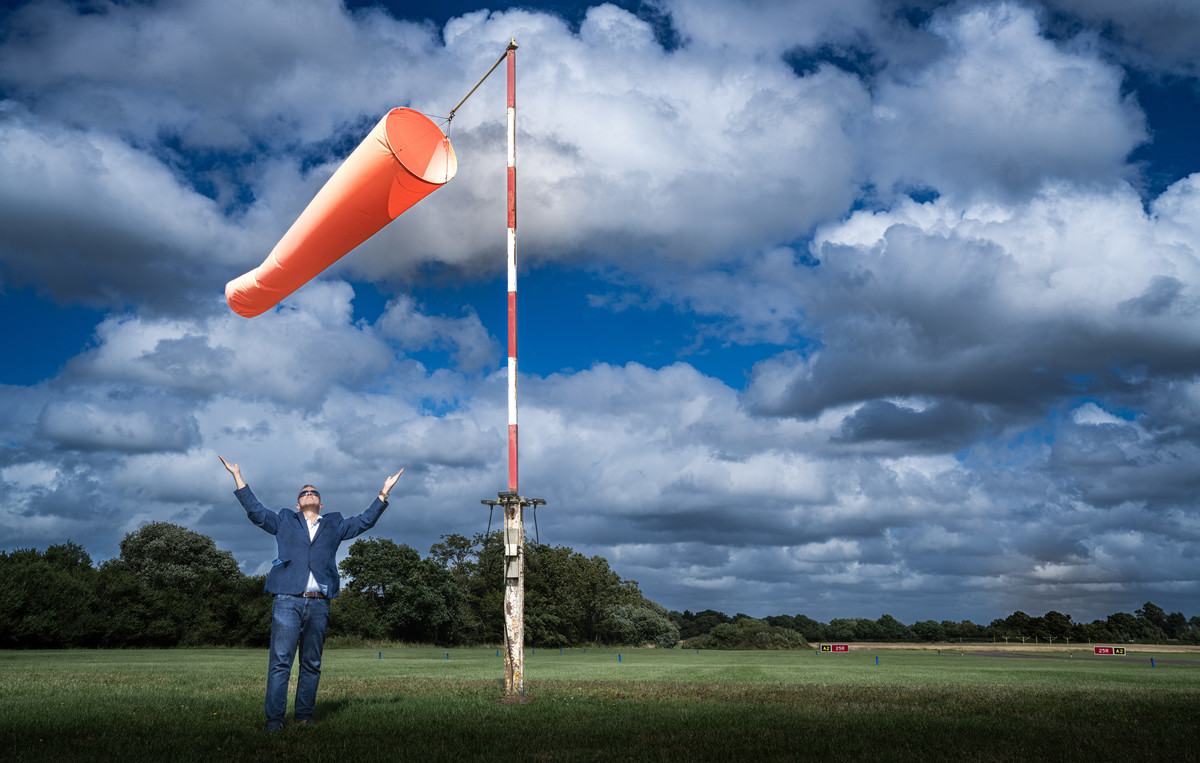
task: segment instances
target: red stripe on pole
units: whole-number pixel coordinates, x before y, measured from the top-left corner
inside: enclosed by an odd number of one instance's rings
[[[508,219],[507,224],[510,229],[516,229],[516,207],[515,203],[516,187],[516,168],[515,165],[507,168],[508,208]]]
[[[515,108],[515,50],[510,48],[507,52],[507,108]]]
[[[508,349],[508,357],[516,359],[517,355],[516,311],[517,309],[517,296],[515,290],[508,292],[508,324],[509,328]]]
[[[518,428],[516,424],[509,424],[509,490],[513,493],[518,493],[518,469],[517,465],[518,461],[517,457],[518,445]]]

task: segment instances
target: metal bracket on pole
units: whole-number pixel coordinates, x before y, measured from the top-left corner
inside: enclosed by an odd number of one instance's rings
[[[547,504],[544,499],[529,499],[510,492],[499,492],[497,500],[481,500],[481,504],[493,507],[500,506],[505,512],[506,519],[515,514],[516,522],[506,521],[502,539],[502,544],[505,566],[505,580],[522,578],[522,571],[524,551],[523,524],[523,508]]]

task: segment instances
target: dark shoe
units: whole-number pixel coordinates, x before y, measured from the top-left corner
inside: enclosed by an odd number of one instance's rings
[[[296,724],[305,726],[310,725],[315,725],[314,721],[311,719],[298,720]]]
[[[282,724],[275,722],[268,722],[264,728],[264,732],[282,732]]]

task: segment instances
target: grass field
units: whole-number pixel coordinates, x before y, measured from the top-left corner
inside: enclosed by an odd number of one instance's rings
[[[1047,652],[1038,657],[998,656],[954,650],[858,649],[848,653],[588,649],[526,651],[526,695],[517,703],[501,699],[502,660],[493,649],[327,649],[315,724],[270,735],[261,732],[266,650],[187,650],[0,652],[0,760],[18,760],[511,760],[1089,760],[1200,759],[1200,654],[1133,652],[1123,657],[1093,658],[1089,650]]]

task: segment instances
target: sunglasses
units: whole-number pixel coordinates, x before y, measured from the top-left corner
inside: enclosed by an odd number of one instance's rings
[[[314,495],[319,498],[320,498],[319,492],[315,490],[307,490],[299,492],[298,499],[306,495]]]

